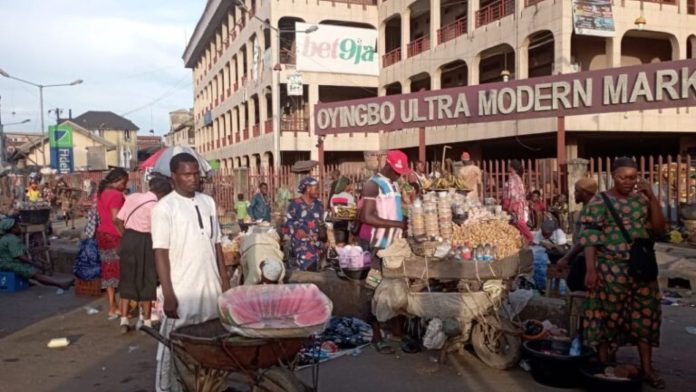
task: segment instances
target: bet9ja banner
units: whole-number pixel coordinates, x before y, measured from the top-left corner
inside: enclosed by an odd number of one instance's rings
[[[297,22],[295,26],[296,46],[296,71],[353,74],[379,76],[379,64],[377,52],[378,31],[374,29],[358,28],[321,24],[317,26],[317,30],[309,33],[304,32],[313,25]]]
[[[49,141],[51,168],[56,170],[62,174],[73,172],[74,168],[73,145],[73,127],[67,124],[63,124],[55,126],[49,126]]]

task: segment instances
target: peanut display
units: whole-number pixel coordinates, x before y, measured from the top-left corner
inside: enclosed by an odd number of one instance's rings
[[[522,247],[522,238],[518,230],[507,222],[503,220],[488,220],[486,221],[481,221],[475,224],[459,225],[454,224],[453,240],[452,241],[453,246],[460,246],[467,245],[473,249],[481,244],[494,244],[497,250],[496,255],[496,259],[502,259],[513,255],[519,252]]]

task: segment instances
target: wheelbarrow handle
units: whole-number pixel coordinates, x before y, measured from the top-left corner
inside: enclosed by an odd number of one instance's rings
[[[144,332],[161,343],[168,347],[170,347],[171,341],[167,338],[162,335],[161,335],[159,331],[151,327],[143,325],[144,326],[141,326],[140,330]]]

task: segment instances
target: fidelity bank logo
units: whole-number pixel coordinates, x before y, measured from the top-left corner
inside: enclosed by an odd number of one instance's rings
[[[334,59],[338,59],[352,62],[354,64],[369,63],[375,61],[375,45],[364,42],[360,39],[344,38],[338,38],[332,41],[313,40],[308,34],[305,39],[302,55],[308,58]]]

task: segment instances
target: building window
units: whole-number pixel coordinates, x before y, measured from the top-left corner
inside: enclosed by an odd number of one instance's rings
[[[132,140],[131,139],[130,131],[129,130],[125,130],[124,133],[124,140],[128,141]]]

